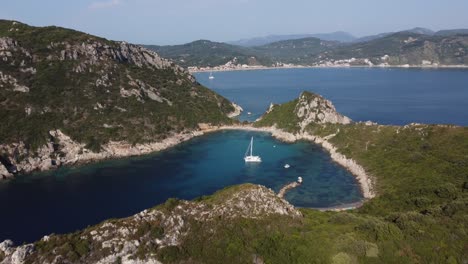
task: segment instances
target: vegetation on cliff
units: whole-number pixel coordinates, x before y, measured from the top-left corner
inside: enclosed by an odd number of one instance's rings
[[[50,140],[49,130],[59,129],[76,141],[86,143],[91,150],[99,151],[101,145],[111,141],[126,141],[134,144],[159,140],[174,132],[195,129],[198,123],[224,124],[232,122],[226,115],[235,110],[229,101],[197,83],[191,75],[182,68],[151,51],[135,45],[107,40],[72,30],[56,27],[33,27],[15,21],[0,20],[0,118],[2,122],[0,129],[0,144],[23,142],[33,150],[43,145]]]
[[[468,36],[464,30],[443,32],[431,35],[423,34],[416,30],[382,34],[354,43],[342,43],[331,41],[327,41],[312,37],[297,39],[284,40],[254,47],[242,47],[221,43],[216,43],[208,41],[198,41],[182,45],[170,46],[154,46],[153,48],[164,56],[175,60],[185,66],[195,66],[202,67],[223,65],[237,56],[239,64],[244,64],[270,66],[279,63],[291,63],[299,65],[312,66],[320,65],[327,66],[340,65],[349,66],[362,66],[379,65],[387,66],[410,65],[424,66],[451,65],[468,65]],[[255,57],[255,63],[249,63],[248,58]]]
[[[298,211],[264,187],[249,184],[229,187],[211,196],[203,197],[190,202],[170,199],[164,204],[125,219],[114,219],[72,234],[51,236],[33,244],[9,249],[3,253],[3,258],[9,258],[15,249],[26,253],[26,263],[50,263],[54,260],[73,263],[102,260],[104,264],[130,260],[151,261],[160,261],[164,263],[253,263],[463,263],[467,261],[468,221],[468,128],[455,126],[411,124],[403,127],[378,125],[369,123],[342,123],[329,121],[344,120],[324,116],[316,120],[318,111],[312,108],[304,115],[304,103],[317,105],[320,110],[330,112],[333,108],[323,97],[310,93],[304,93],[297,100],[281,105],[273,106],[258,124],[287,129],[292,133],[302,132],[322,137],[329,136],[328,141],[335,145],[340,153],[356,160],[375,178],[377,197],[365,202],[362,208],[344,212],[322,212],[305,208]],[[297,122],[295,127],[290,122]]]
[[[411,124],[403,127],[393,126],[386,126],[368,123],[337,124],[310,122],[302,131],[322,138],[329,137],[328,141],[336,147],[337,151],[357,161],[374,178],[377,197],[366,202],[363,207],[350,213],[340,213],[338,218],[347,217],[359,218],[366,222],[365,227],[358,227],[352,232],[354,236],[373,230],[374,234],[368,237],[368,242],[376,244],[380,250],[379,259],[386,263],[451,262],[455,260],[459,263],[467,260],[466,248],[468,239],[468,144],[468,128],[448,125],[435,125]],[[299,122],[303,121],[294,110],[300,99],[277,106],[257,123],[258,126],[275,126],[295,133],[300,132]],[[350,225],[351,218],[340,225]]]
[[[156,51],[163,57],[172,59],[180,65],[188,67],[189,66],[198,66],[202,67],[223,65],[229,62],[235,62],[236,64],[259,65],[271,65],[271,59],[248,48],[218,42],[214,42],[207,40],[198,40],[187,44],[166,46],[148,45],[144,45],[149,49]]]

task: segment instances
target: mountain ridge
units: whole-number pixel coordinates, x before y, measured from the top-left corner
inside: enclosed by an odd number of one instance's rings
[[[337,32],[325,33],[302,34],[280,35],[270,35],[263,37],[259,37],[243,39],[235,41],[229,41],[225,43],[227,43],[240,46],[249,47],[261,46],[269,44],[275,42],[286,40],[290,40],[306,38],[318,38],[322,40],[330,41],[350,42],[356,38],[352,34],[342,31],[335,31]]]
[[[348,43],[343,43],[335,41],[327,41],[312,37],[297,39],[283,40],[259,46],[249,47],[241,47],[228,44],[205,41],[214,45],[222,45],[223,49],[217,49],[222,52],[215,53],[212,58],[213,49],[211,46],[201,47],[199,52],[195,49],[182,49],[183,53],[172,47],[166,47],[166,49],[172,49],[172,53],[166,52],[160,53],[171,59],[177,60],[187,56],[193,58],[190,63],[185,63],[184,66],[197,69],[202,68],[222,70],[262,67],[319,66],[412,66],[427,67],[452,66],[468,66],[466,56],[468,44],[466,41],[468,34],[464,34],[465,30],[441,31],[435,32],[431,30],[422,28],[416,28],[397,32],[392,32],[360,38]],[[192,43],[176,46],[183,47],[192,45]]]

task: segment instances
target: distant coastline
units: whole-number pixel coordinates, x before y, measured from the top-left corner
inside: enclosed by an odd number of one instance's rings
[[[246,67],[226,68],[218,68],[218,66],[211,68],[203,68],[193,69],[192,67],[188,67],[188,71],[191,73],[212,72],[219,72],[240,71],[263,70],[286,69],[297,69],[320,68],[408,68],[431,69],[468,69],[468,65],[371,65],[335,65],[337,66],[325,65],[306,66],[300,65],[295,65],[293,66],[274,66],[276,67],[268,66],[250,66]]]

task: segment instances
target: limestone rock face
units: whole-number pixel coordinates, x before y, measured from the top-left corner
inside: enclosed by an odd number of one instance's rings
[[[75,67],[75,72],[85,72],[91,70],[90,66],[96,65],[106,61],[114,61],[136,65],[138,67],[149,67],[155,69],[171,69],[177,72],[187,74],[186,70],[170,61],[161,57],[155,52],[137,45],[131,44],[124,42],[119,42],[118,45],[112,45],[99,41],[89,40],[81,43],[57,42],[52,42],[47,46],[52,52],[47,58],[48,61],[57,60],[63,61],[68,60],[80,61],[81,63]],[[192,76],[190,81],[195,82],[195,80]]]
[[[14,247],[14,243],[10,240],[6,240],[1,243],[0,244],[0,253],[4,253],[2,254],[6,257],[0,262],[0,264],[21,264],[25,263],[25,259],[34,251],[34,247],[32,244],[28,244],[16,247]]]
[[[300,121],[299,125],[302,131],[303,131],[306,126],[311,123],[315,123],[322,124],[326,123],[341,124],[347,124],[351,123],[351,119],[338,113],[335,108],[333,104],[328,100],[318,95],[306,92],[303,92],[300,96],[297,104],[295,108],[294,112]]]
[[[70,165],[105,159],[147,154],[153,152],[162,150],[202,134],[202,132],[196,131],[188,131],[184,133],[175,134],[161,141],[151,143],[137,144],[133,144],[123,141],[112,141],[102,146],[101,152],[94,152],[86,148],[84,143],[80,143],[75,141],[60,130],[52,130],[48,133],[53,140],[44,145],[35,151],[31,151],[23,142],[7,144],[0,144],[0,153],[7,157],[11,157],[10,161],[19,173],[27,173],[35,171],[43,171],[55,168],[62,165]],[[0,162],[0,180],[8,177],[13,176]],[[27,157],[22,159],[14,159],[15,156]]]
[[[0,163],[0,179],[8,178],[12,176],[12,175],[3,164]]]
[[[43,237],[41,241],[42,245],[50,247],[48,251],[35,251],[31,244],[13,248],[13,243],[9,240],[0,243],[0,250],[6,257],[2,263],[76,263],[160,263],[155,254],[158,250],[172,246],[177,246],[184,243],[184,238],[197,235],[197,226],[210,226],[217,221],[228,221],[243,218],[255,219],[271,215],[280,215],[293,218],[302,217],[302,214],[286,201],[278,196],[270,189],[263,186],[248,184],[244,184],[220,191],[205,201],[169,201],[162,206],[146,210],[127,218],[107,221],[96,226],[88,228],[75,235],[90,246],[91,250],[81,257],[79,261],[67,259],[67,255],[60,255],[66,252],[62,247],[69,237],[65,235],[52,235]],[[143,255],[143,259],[134,256],[146,248],[150,248],[153,253],[149,252]]]
[[[232,118],[238,116],[242,113],[243,109],[242,107],[232,102],[232,106],[234,107],[234,111],[228,114],[228,117]]]

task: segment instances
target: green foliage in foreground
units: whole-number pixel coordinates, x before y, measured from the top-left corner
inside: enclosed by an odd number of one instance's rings
[[[341,225],[351,227],[349,235],[360,238],[377,246],[378,254],[376,258],[362,258],[355,252],[346,252],[333,256],[338,240],[333,243],[334,247],[324,247],[333,261],[344,263],[358,262],[365,263],[466,263],[468,259],[468,128],[443,125],[409,125],[404,127],[375,125],[367,126],[361,123],[346,125],[328,124],[324,125],[311,124],[305,129],[311,134],[323,137],[337,133],[330,141],[337,147],[339,152],[360,163],[373,178],[378,196],[366,202],[362,208],[351,212],[333,214],[333,219],[341,219],[337,222],[329,219],[325,227],[330,234]],[[285,104],[263,117],[257,126],[268,126],[275,124],[279,127],[290,131],[293,127],[287,121],[297,119],[292,110],[294,101]],[[305,209],[306,217],[324,217],[324,213],[313,212]],[[321,247],[322,238],[316,237],[319,242],[317,246]]]

